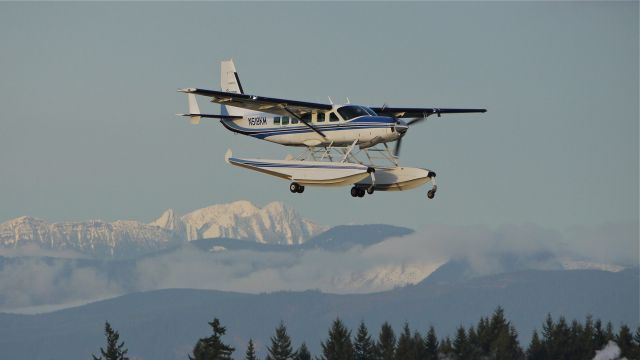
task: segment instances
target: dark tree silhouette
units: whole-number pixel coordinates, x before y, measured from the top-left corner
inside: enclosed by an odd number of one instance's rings
[[[425,343],[425,360],[438,360],[438,354],[439,344],[434,327],[431,325],[426,336]]]
[[[128,351],[124,346],[124,341],[118,344],[119,338],[119,333],[112,328],[109,322],[105,322],[105,334],[107,342],[107,346],[106,349],[100,348],[101,357],[97,357],[92,354],[92,359],[95,360],[130,360],[126,355]]]
[[[467,338],[467,334],[463,326],[459,326],[456,331],[456,335],[453,342],[453,352],[456,359],[463,360],[471,359],[471,346]]]
[[[354,350],[355,360],[375,360],[375,345],[370,336],[367,328],[363,320],[361,322],[358,329],[354,344]]]
[[[395,351],[396,343],[396,339],[395,334],[391,326],[387,321],[381,327],[378,340],[376,344],[376,355],[379,360],[394,360]]]
[[[282,321],[276,329],[276,333],[271,339],[271,345],[268,349],[268,354],[266,358],[268,360],[286,360],[293,359],[296,354],[293,350],[291,343],[291,339],[287,333],[286,327]]]
[[[257,360],[254,344],[252,339],[250,339],[248,343],[247,350],[246,349],[245,359],[248,360]]]
[[[199,339],[193,349],[193,356],[189,355],[190,360],[232,360],[231,355],[236,349],[222,342],[221,338],[226,332],[226,328],[221,325],[219,319],[215,318],[213,321],[208,323],[212,327],[213,334],[208,337]]]
[[[395,360],[414,360],[416,357],[416,350],[408,323],[405,322],[402,332],[398,340],[395,352]]]
[[[351,340],[351,333],[338,317],[333,323],[329,331],[327,341],[321,343],[323,356],[322,357],[323,360],[354,360],[354,349]]]
[[[307,347],[305,342],[304,341],[296,352],[296,354],[294,358],[294,360],[311,360],[311,355]]]

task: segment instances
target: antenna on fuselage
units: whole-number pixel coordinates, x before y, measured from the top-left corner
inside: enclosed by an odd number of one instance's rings
[[[350,100],[348,96],[347,98],[346,96],[347,104],[350,104]]]
[[[334,104],[330,96],[327,96],[330,103],[332,106]]]

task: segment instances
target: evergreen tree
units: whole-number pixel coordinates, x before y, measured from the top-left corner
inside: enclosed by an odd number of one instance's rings
[[[354,350],[355,360],[375,360],[375,345],[372,340],[369,334],[366,326],[363,321],[359,324],[358,330],[354,344]]]
[[[580,357],[583,358],[587,358],[591,359],[595,356],[594,341],[595,331],[594,333],[593,319],[591,315],[588,315],[585,320],[582,333],[579,336],[578,342],[579,346],[582,350]]]
[[[395,360],[413,360],[416,358],[415,347],[413,343],[413,340],[408,323],[405,322],[402,333],[400,335],[395,352]]]
[[[112,328],[109,322],[105,322],[105,334],[107,341],[107,345],[106,349],[100,348],[101,357],[97,357],[92,354],[93,360],[130,360],[126,356],[128,349],[124,348],[124,341],[118,344],[119,338],[119,333]]]
[[[488,356],[493,359],[520,359],[524,358],[524,354],[519,345],[515,328],[506,319],[504,315],[504,311],[501,307],[497,307],[489,322],[488,327],[490,334],[490,349]]]
[[[322,342],[321,344],[323,355],[322,359],[327,360],[354,360],[354,348],[351,342],[351,332],[347,329],[338,317],[333,323],[329,331],[327,342]]]
[[[438,358],[442,357],[444,358],[448,358],[452,356],[453,356],[453,348],[450,337],[448,336],[447,336],[440,342],[438,352]]]
[[[605,336],[607,344],[610,341],[614,340],[614,333],[612,323],[609,321],[608,320],[605,332]]]
[[[293,359],[296,354],[293,351],[290,337],[288,336],[286,328],[282,321],[276,329],[276,333],[271,339],[271,345],[268,349],[268,354],[265,360],[288,360]]]
[[[627,325],[623,324],[620,329],[616,337],[615,336],[615,341],[619,347],[621,351],[620,357],[631,357],[634,349],[633,338],[631,331]]]
[[[294,360],[311,360],[311,355],[307,347],[305,342],[304,341],[296,352],[296,354],[294,358]]]
[[[481,317],[478,323],[476,333],[476,342],[475,346],[476,348],[476,352],[480,354],[479,356],[487,356],[490,352],[492,342],[495,336],[490,332],[492,331],[489,326],[489,318]]]
[[[604,331],[602,328],[602,324],[599,318],[594,323],[594,330],[593,345],[594,349],[602,349],[608,342]]]
[[[636,330],[633,337],[633,348],[632,352],[629,356],[630,358],[635,359],[640,359],[640,325]]]
[[[213,321],[208,323],[212,327],[213,334],[208,337],[199,339],[193,349],[193,358],[190,354],[188,359],[195,360],[231,360],[231,355],[236,349],[222,342],[221,338],[226,332],[226,328],[221,325],[219,319],[215,318]]]
[[[459,326],[456,331],[456,335],[453,342],[453,352],[456,359],[462,360],[471,359],[470,348],[467,337],[466,332],[463,326]]]
[[[426,336],[425,343],[425,355],[426,353],[425,360],[438,360],[438,353],[439,343],[433,326],[430,326],[429,330]]]
[[[469,345],[469,350],[471,358],[477,358],[481,357],[481,353],[480,349],[479,338],[475,330],[474,326],[470,326],[468,331],[467,333],[467,337]]]
[[[581,346],[581,336],[584,331],[582,324],[575,319],[571,323],[570,331],[569,329],[568,348],[567,353],[570,358],[574,359],[578,359],[587,358],[584,347]]]
[[[427,355],[425,343],[424,339],[423,339],[421,334],[417,331],[415,331],[413,337],[413,343],[415,355],[415,359],[418,360],[422,360],[427,359]]]
[[[378,360],[394,360],[395,349],[396,345],[396,338],[393,329],[389,323],[385,322],[382,326],[376,346],[376,352]]]
[[[527,350],[526,355],[527,360],[542,360],[547,359],[544,343],[540,339],[536,330],[534,330],[530,344]]]
[[[257,358],[255,352],[254,344],[252,339],[250,339],[248,343],[248,346],[246,352],[245,359],[248,360],[257,360]]]

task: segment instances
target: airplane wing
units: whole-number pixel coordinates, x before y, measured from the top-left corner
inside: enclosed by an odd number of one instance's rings
[[[436,114],[439,118],[441,114],[470,113],[485,113],[487,109],[470,109],[448,108],[409,108],[387,107],[371,107],[371,109],[381,116],[392,116],[398,118],[421,118]]]
[[[332,106],[328,104],[315,103],[291,100],[228,92],[191,88],[177,90],[177,91],[209,97],[210,97],[212,102],[252,110],[272,113],[285,116],[293,115],[300,117],[313,111],[324,111],[331,110]]]

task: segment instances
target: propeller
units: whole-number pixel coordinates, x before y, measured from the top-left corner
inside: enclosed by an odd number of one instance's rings
[[[396,141],[396,145],[394,149],[394,156],[398,158],[402,144],[402,140],[407,131],[409,127],[423,121],[430,115],[434,113],[439,117],[441,116],[440,109],[433,109],[433,112],[427,112],[423,114],[423,117],[411,118],[404,119],[398,118],[390,114],[389,116],[393,119],[395,123],[394,127],[395,131],[399,133],[400,137]],[[384,111],[388,106],[386,102],[382,105],[381,110]]]
[[[394,156],[397,157],[399,156],[403,137],[406,133],[409,127],[425,120],[426,116],[419,118],[413,118],[405,120],[391,116],[395,121],[395,130],[401,135],[396,141],[396,145],[394,151]]]

